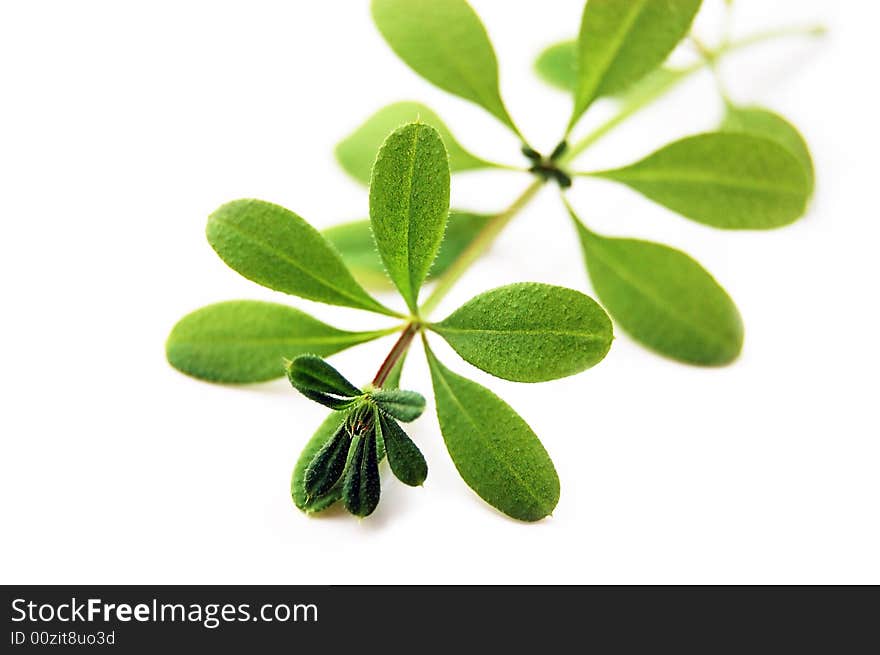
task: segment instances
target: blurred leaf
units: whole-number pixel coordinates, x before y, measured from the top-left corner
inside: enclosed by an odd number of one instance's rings
[[[786,148],[766,138],[743,133],[715,132],[688,137],[664,147],[639,162],[622,168],[589,174],[624,183],[649,198],[682,215],[704,224],[723,229],[771,229],[789,224],[804,214],[809,193],[809,185],[802,164]]]
[[[391,284],[376,246],[369,220],[360,220],[332,227],[324,231],[324,235],[337,249],[357,280],[369,289],[387,289]],[[477,236],[492,216],[452,210],[449,215],[445,234],[436,258],[429,271],[427,280],[442,275],[461,253]]]
[[[324,303],[353,307],[394,316],[398,315],[375,300],[355,281],[338,254],[321,234],[296,214],[282,207],[264,201],[244,199],[233,201],[222,206],[209,217],[207,228],[208,241],[224,262],[246,278],[269,288]]]
[[[657,96],[662,90],[671,86],[688,75],[688,70],[668,67],[663,66],[652,71],[638,81],[611,96],[623,106],[641,106],[651,98]]]
[[[547,83],[563,91],[574,92],[577,76],[577,40],[567,40],[553,44],[540,53],[535,62],[535,69],[539,77]],[[685,75],[686,71],[661,66],[622,90],[607,94],[624,104],[639,104],[642,99],[649,96]]]
[[[541,52],[535,62],[535,71],[541,79],[550,85],[558,89],[570,92],[574,90],[577,78],[576,62],[577,54],[577,40],[567,40],[550,45]]]
[[[379,290],[386,290],[392,286],[378,252],[369,219],[365,219],[337,225],[324,230],[323,235],[336,249],[358,282],[368,289]]]
[[[559,500],[559,480],[548,454],[532,430],[512,408],[490,391],[476,383],[453,373],[439,362],[430,349],[426,348],[433,382],[438,419],[447,448],[462,478],[484,500],[509,516],[522,521],[538,521],[551,513]]]
[[[767,138],[776,142],[785,148],[799,160],[807,177],[809,195],[814,191],[815,177],[813,161],[808,147],[803,137],[795,127],[780,115],[759,107],[739,107],[728,104],[726,115],[721,129],[725,131],[738,132],[743,132]]]
[[[660,244],[639,240],[602,237],[588,230],[573,216],[581,241],[589,274],[598,297],[620,326],[636,340],[661,354],[688,363],[702,365],[724,365],[736,359],[742,348],[744,334],[742,320],[734,303],[725,291],[703,267],[683,252]]]
[[[588,296],[567,288],[535,283],[519,283],[498,288],[476,296],[441,322],[430,327],[444,337],[465,360],[492,375],[520,382],[537,382],[560,378],[580,372],[596,364],[604,358],[610,348],[613,335],[611,322],[603,309]]]
[[[171,365],[182,372],[204,380],[229,383],[253,383],[283,377],[285,373],[283,359],[307,353],[326,356],[350,347],[388,334],[392,331],[354,332],[343,331],[326,324],[294,308],[273,303],[254,301],[227,301],[206,306],[183,317],[173,328],[166,343],[167,358]]]
[[[577,81],[573,114],[569,127],[570,130],[597,97],[621,92],[662,64],[676,46],[686,35],[701,4],[700,0],[588,0],[583,12],[577,48]]]
[[[449,157],[449,168],[452,173],[477,169],[496,167],[497,165],[475,156],[463,148],[440,118],[430,109],[421,103],[404,101],[389,105],[376,112],[351,134],[338,144],[335,151],[337,159],[342,167],[356,180],[366,185],[370,184],[372,168],[378,152],[385,139],[398,128],[408,123],[420,121],[436,129],[441,136]]]
[[[401,293],[411,311],[416,313],[418,293],[436,256],[444,235],[449,209],[450,180],[446,152],[442,141],[436,130],[422,123],[411,123],[400,128],[388,137],[382,147],[373,170],[370,188],[370,213],[372,229],[379,252],[389,276]]]
[[[483,24],[468,3],[463,0],[372,0],[372,13],[375,23],[389,45],[401,59],[417,73],[439,88],[480,105],[519,135],[518,130],[509,115],[500,96],[497,59]]]

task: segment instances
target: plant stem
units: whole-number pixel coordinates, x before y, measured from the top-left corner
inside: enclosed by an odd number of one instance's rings
[[[736,40],[730,41],[715,49],[714,54],[716,58],[757,44],[787,37],[820,37],[826,35],[827,29],[821,25],[810,25],[808,26],[795,26],[768,30],[756,33]]]
[[[542,179],[536,179],[516,198],[508,208],[493,217],[482,229],[475,239],[467,246],[453,263],[440,278],[430,295],[420,308],[420,315],[426,315],[430,313],[466,271],[482,254],[504,228],[531,200],[545,183]]]
[[[372,382],[373,386],[380,388],[383,386],[394,367],[400,359],[407,351],[416,333],[420,330],[419,323],[411,322],[405,328],[378,370]]]
[[[600,125],[570,147],[558,161],[560,166],[568,163],[628,119],[672,90],[687,78],[703,68],[710,61],[714,62],[726,55],[751,46],[784,37],[799,36],[821,36],[826,32],[823,26],[806,26],[777,29],[759,32],[737,40],[724,43],[716,49],[707,52],[707,57],[685,68],[675,70],[673,75],[648,91],[624,104],[614,116]],[[532,199],[544,184],[545,180],[537,179],[514,200],[509,207],[492,218],[469,245],[438,280],[432,292],[420,308],[419,316],[427,316],[439,303],[468,269],[492,243],[507,225]],[[404,349],[408,348],[411,334]]]

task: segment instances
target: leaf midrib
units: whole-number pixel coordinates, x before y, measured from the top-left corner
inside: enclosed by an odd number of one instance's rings
[[[458,59],[454,52],[452,57],[449,56],[450,51],[446,46],[447,39],[436,39],[434,41],[438,44],[439,48],[446,56],[445,58],[448,63],[452,63],[452,66],[465,82],[477,102],[491,113],[501,118],[498,113],[499,109],[504,109],[503,103],[500,100],[497,89],[492,89],[490,83],[489,98],[485,96],[482,89],[482,84],[474,84],[474,80],[480,81],[471,74],[471,70],[460,65]],[[495,57],[496,75],[496,86],[497,84],[497,57]],[[490,43],[490,54],[494,54]],[[506,117],[502,120],[506,122],[510,119]],[[488,34],[483,35],[488,39]],[[500,107],[495,105],[500,102]]]
[[[406,219],[404,223],[406,234],[407,251],[406,255],[408,292],[406,299],[412,310],[417,301],[417,287],[414,272],[414,245],[412,241],[413,232],[412,227],[412,211],[414,186],[415,163],[418,150],[418,137],[422,126],[418,125],[413,131],[412,142],[410,148],[410,156],[409,169],[407,181],[408,187],[406,194],[406,207],[404,213]]]
[[[601,74],[597,78],[590,96],[582,101],[584,105],[583,112],[595,100],[609,71],[620,52],[627,37],[629,35],[643,10],[647,0],[639,0],[632,6],[632,12],[628,15],[627,20],[623,23],[622,28],[615,36],[612,48],[607,59],[604,63]]]
[[[290,337],[249,338],[225,337],[213,337],[198,339],[190,339],[172,340],[172,345],[294,345],[302,344],[313,345],[346,343],[363,339],[368,339],[373,336],[385,336],[385,332],[375,333],[355,333],[331,337],[298,338]]]
[[[490,440],[480,439],[486,449],[491,452],[495,459],[505,467],[512,476],[516,479],[542,510],[545,508],[545,500],[537,495],[516,470],[503,458],[499,456],[499,450]],[[434,368],[437,368],[438,377],[441,381],[452,399],[461,410],[461,414],[474,428],[475,434],[482,436],[482,431],[478,423],[472,418],[470,414],[449,385],[437,361]]]
[[[509,334],[514,335],[541,336],[565,336],[576,337],[588,341],[607,341],[607,339],[598,334],[582,332],[572,330],[544,329],[529,329],[525,330],[511,329],[469,328],[461,328],[451,327],[447,325],[439,324],[433,327],[439,332],[498,334],[505,335]]]
[[[683,183],[695,183],[703,185],[712,185],[735,189],[753,190],[799,196],[803,194],[803,189],[770,183],[764,183],[756,179],[747,180],[723,177],[716,177],[688,169],[667,169],[663,171],[640,171],[624,169],[600,173],[597,175],[625,182],[633,181]]]

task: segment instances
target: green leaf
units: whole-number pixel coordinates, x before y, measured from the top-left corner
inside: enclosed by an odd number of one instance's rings
[[[416,313],[418,293],[436,256],[443,237],[449,210],[450,181],[446,153],[440,136],[432,127],[419,123],[411,123],[397,130],[387,138],[380,151],[373,170],[370,188],[370,211],[371,223],[378,249],[390,277],[400,291],[411,311]]]
[[[364,395],[362,391],[352,384],[333,367],[318,356],[311,355],[302,355],[287,364],[287,376],[292,385],[305,396],[332,409],[340,410],[350,406],[356,400]]]
[[[487,223],[492,220],[495,216],[478,214],[455,210],[451,210],[448,219],[445,234],[438,253],[429,271],[428,278],[434,278],[440,276],[454,263],[465,249],[481,234]]]
[[[426,347],[433,382],[438,419],[447,448],[462,478],[484,500],[509,516],[524,521],[536,521],[549,515],[557,504],[559,496],[559,480],[552,461],[533,431],[513,409],[489,390],[474,382],[453,373],[439,362],[431,350]]]
[[[345,412],[331,412],[329,416],[324,420],[302,451],[294,468],[291,481],[291,496],[297,508],[309,514],[319,512],[334,504],[342,497],[342,485],[338,484],[329,490],[326,494],[316,497],[309,497],[305,490],[305,472],[317,453],[332,437],[343,424],[345,417]]]
[[[535,69],[541,79],[550,85],[565,91],[574,92],[577,79],[577,40],[567,40],[549,46],[539,55],[535,63]],[[651,95],[680,79],[688,71],[664,67],[659,67],[632,84],[619,91],[607,94],[626,105],[640,103],[642,99]]]
[[[291,495],[294,502],[297,507],[308,514],[318,513],[331,506],[341,499],[343,494],[343,480],[341,479],[323,495],[309,498],[305,490],[305,476],[306,470],[317,453],[343,424],[347,416],[346,412],[333,411],[320,426],[303,450],[295,466],[291,481]],[[378,461],[382,461],[385,456],[384,444],[381,439],[377,439]]]
[[[785,148],[798,159],[806,174],[808,186],[808,194],[812,195],[815,183],[815,174],[813,162],[809,149],[803,137],[795,127],[780,115],[760,107],[740,107],[728,104],[725,118],[721,127],[722,130],[732,132],[743,132],[766,138],[774,141]]]
[[[382,389],[371,393],[371,397],[383,412],[400,421],[410,422],[418,418],[423,413],[425,406],[425,398],[416,392],[397,389]]]
[[[368,289],[385,291],[391,287],[390,281],[375,244],[369,219],[364,219],[340,224],[326,229],[322,232],[326,239],[334,246],[357,281]]]
[[[665,146],[641,161],[626,167],[589,174],[623,183],[651,199],[684,216],[713,227],[728,229],[770,229],[790,224],[804,213],[809,194],[809,184],[802,165],[786,148],[766,138],[742,133],[714,132],[689,137]]]
[[[342,476],[347,459],[350,442],[350,437],[345,425],[340,425],[327,442],[317,451],[306,469],[303,482],[307,498],[314,498],[326,494]]]
[[[580,292],[561,287],[535,283],[518,283],[491,290],[473,298],[440,323],[431,325],[466,361],[491,374],[505,379],[522,382],[539,382],[572,375],[591,367],[603,359],[609,350],[613,337],[612,324],[605,312],[595,301]]]
[[[688,75],[689,71],[685,68],[672,68],[663,66],[654,70],[636,82],[617,93],[611,95],[622,107],[638,107],[643,106]]]
[[[518,130],[510,117],[500,96],[496,55],[482,22],[465,0],[372,0],[372,14],[376,25],[389,45],[400,58],[417,73],[438,87],[480,105],[519,135]]]
[[[361,284],[370,289],[384,289],[389,287],[389,279],[376,246],[369,219],[335,226],[324,231],[325,237],[337,248],[346,264]],[[428,273],[428,279],[442,275],[461,253],[477,236],[492,216],[482,215],[452,210],[449,215],[445,234],[436,258]]]
[[[427,465],[423,455],[415,444],[393,419],[377,412],[377,419],[391,468],[396,477],[402,482],[410,486],[419,486],[423,484],[427,476]]]
[[[338,254],[322,235],[299,216],[283,207],[259,200],[244,199],[230,202],[222,206],[209,217],[207,228],[207,240],[225,263],[248,279],[271,289],[330,304],[354,307],[393,316],[400,316],[376,301],[356,282]]]
[[[352,456],[346,470],[343,485],[343,499],[346,507],[350,513],[360,517],[366,517],[374,511],[378,504],[380,496],[380,482],[378,466],[377,439],[374,431],[364,434],[354,435],[352,446]]]
[[[352,346],[389,334],[394,330],[367,332],[353,332],[343,331],[326,324],[294,308],[273,303],[254,301],[227,301],[206,306],[183,317],[173,328],[166,343],[166,352],[169,363],[181,372],[212,382],[247,383],[264,381],[284,376],[283,358],[290,358],[306,353],[327,356]]]
[[[569,131],[596,98],[622,91],[662,64],[675,47],[686,35],[701,4],[699,0],[588,0],[583,13],[577,47],[577,80],[573,115],[569,125]]]
[[[640,240],[602,237],[589,230],[572,214],[578,230],[590,278],[601,301],[621,327],[636,340],[661,354],[688,363],[702,365],[722,365],[733,361],[740,353],[744,337],[742,320],[734,303],[725,291],[703,267],[685,253],[664,245]]]
[[[499,166],[484,160],[472,154],[463,148],[440,118],[429,107],[417,102],[403,101],[386,106],[378,111],[352,133],[337,145],[335,152],[340,165],[356,180],[366,185],[371,182],[371,172],[377,153],[387,136],[401,126],[416,121],[422,122],[436,129],[440,135],[448,153],[450,172],[458,172],[495,167]]]
[[[548,84],[558,89],[570,92],[574,90],[577,78],[576,60],[577,56],[577,40],[567,40],[550,45],[541,52],[535,62],[535,70],[539,77]]]

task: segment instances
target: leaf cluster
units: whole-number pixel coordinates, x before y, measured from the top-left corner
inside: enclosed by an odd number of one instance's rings
[[[357,516],[366,517],[377,508],[381,492],[379,462],[387,455],[392,471],[399,480],[410,486],[420,486],[427,478],[427,465],[420,450],[399,425],[398,421],[410,422],[419,417],[425,409],[425,399],[418,393],[393,388],[360,390],[328,363],[315,355],[302,355],[287,363],[287,376],[292,385],[305,396],[334,410],[340,415],[318,428],[319,443],[307,445],[294,472],[292,483],[292,497],[299,508],[309,512],[321,511],[341,498],[347,510]]]
[[[353,515],[368,516],[380,499],[380,463],[387,458],[393,474],[406,485],[420,486],[428,476],[426,460],[399,423],[415,420],[426,407],[422,395],[398,388],[405,356],[415,336],[421,335],[431,374],[437,415],[446,447],[462,479],[485,501],[515,519],[534,522],[550,514],[559,500],[559,480],[548,453],[527,423],[494,392],[450,370],[432,350],[426,334],[440,336],[468,363],[496,377],[528,384],[557,379],[587,370],[605,359],[613,340],[612,320],[633,338],[659,354],[693,365],[718,366],[735,360],[743,346],[743,322],[735,303],[711,274],[689,255],[664,244],[597,234],[564,202],[599,302],[576,290],[534,282],[512,284],[480,293],[441,320],[433,321],[427,312],[519,207],[487,215],[449,206],[452,176],[476,170],[514,170],[565,190],[580,179],[622,184],[669,211],[711,228],[763,230],[786,226],[804,215],[815,185],[812,159],[804,139],[787,120],[763,108],[741,106],[725,97],[725,115],[715,130],[676,140],[628,165],[590,171],[577,170],[573,162],[591,139],[571,144],[573,131],[598,100],[612,102],[631,114],[697,69],[669,69],[663,62],[689,33],[701,0],[589,0],[585,5],[577,38],[552,45],[536,58],[539,77],[570,96],[573,110],[558,142],[546,157],[527,142],[502,98],[497,57],[483,23],[465,0],[371,0],[373,20],[389,46],[412,70],[439,88],[484,108],[515,136],[528,163],[521,167],[471,153],[433,110],[415,101],[396,102],[377,111],[337,145],[336,158],[353,179],[369,187],[369,218],[318,231],[296,212],[258,199],[234,200],[208,217],[207,240],[227,265],[244,277],[270,289],[314,301],[374,312],[396,321],[385,329],[364,331],[336,328],[286,305],[242,300],[213,304],[187,315],[174,327],[167,341],[168,362],[186,374],[213,382],[250,383],[285,376],[302,395],[332,410],[306,445],[294,469],[290,492],[297,507],[311,515],[341,501]],[[359,388],[323,359],[349,347],[396,333],[399,338],[371,384]],[[374,296],[392,287],[400,294],[397,310]],[[427,301],[421,296],[425,286],[438,278],[444,281]]]

